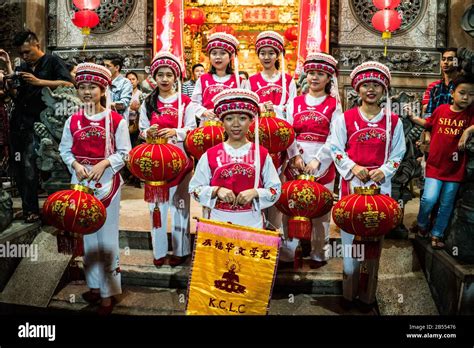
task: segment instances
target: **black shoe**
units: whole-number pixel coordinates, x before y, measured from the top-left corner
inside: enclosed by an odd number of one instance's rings
[[[101,296],[100,293],[94,292],[90,291],[88,291],[82,294],[82,298],[87,302],[91,304],[95,304],[99,302],[101,300]]]
[[[376,301],[372,303],[368,304],[359,300],[357,300],[356,303],[357,308],[360,312],[365,313],[373,312],[376,307]]]

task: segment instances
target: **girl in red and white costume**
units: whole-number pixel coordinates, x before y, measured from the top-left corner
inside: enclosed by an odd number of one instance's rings
[[[332,120],[342,116],[337,80],[337,60],[330,55],[322,53],[312,53],[307,56],[303,66],[309,88],[309,93],[296,97],[287,109],[288,122],[293,125],[297,138],[288,151],[293,164],[294,169],[288,168],[287,173],[294,173],[289,177],[294,180],[298,174],[306,173],[317,177],[320,184],[333,191],[336,172],[327,141],[330,133],[330,127]],[[326,264],[329,254],[329,232],[331,213],[329,212],[323,216],[312,220],[312,229],[310,263],[310,268],[318,268]],[[293,253],[292,249],[296,247],[296,241],[285,241],[284,245],[289,247],[289,260]],[[282,258],[288,258],[286,253],[282,248]]]
[[[266,149],[247,140],[246,135],[252,119],[258,117],[259,113],[258,96],[253,92],[243,89],[221,91],[214,99],[216,115],[222,120],[228,137],[226,141],[209,149],[200,159],[196,167],[194,175],[189,185],[189,193],[202,205],[211,209],[209,219],[258,228],[263,228],[263,216],[261,210],[274,205],[278,199],[281,191],[281,183],[271,158]]]
[[[170,142],[178,146],[184,151],[183,143],[188,132],[196,127],[196,121],[190,107],[191,99],[187,96],[181,93],[180,81],[182,74],[182,69],[177,57],[168,52],[160,52],[155,57],[151,65],[151,74],[157,83],[157,87],[143,103],[140,111],[139,128],[143,139],[148,136],[168,138]],[[173,255],[169,260],[170,266],[175,266],[184,262],[190,253],[190,199],[187,189],[192,173],[192,162],[189,158],[186,168],[182,174],[170,183],[169,201],[159,204],[162,225],[158,228],[153,227],[151,232],[154,257],[154,263],[157,267],[162,266],[165,262],[168,251],[167,226],[168,209],[171,211],[171,222]],[[150,203],[149,207],[152,220],[155,203]],[[178,93],[173,86],[178,80]]]
[[[238,74],[238,66],[237,52],[239,45],[239,41],[232,35],[222,32],[218,32],[211,35],[208,40],[207,49],[210,59],[211,67],[210,72],[204,74],[197,80],[193,94],[191,107],[196,117],[201,120],[200,127],[207,120],[217,119],[214,110],[213,98],[220,92],[227,89],[236,88],[240,88],[242,81]],[[234,63],[234,69],[232,69],[231,60],[233,59]]]
[[[331,125],[330,148],[336,167],[341,177],[340,190],[341,197],[354,193],[353,188],[375,184],[380,186],[382,194],[391,195],[391,180],[397,169],[406,151],[405,140],[402,123],[398,116],[392,113],[389,92],[391,76],[389,68],[379,62],[369,61],[358,66],[351,72],[352,87],[357,91],[362,102],[361,106],[355,107],[346,111],[342,117],[335,118]],[[360,256],[344,255],[343,266],[343,295],[345,300],[352,301],[358,298],[362,306],[370,309],[375,303],[379,257],[369,259],[364,262],[367,269],[361,270],[361,263]],[[354,235],[341,231],[341,240],[345,250],[350,250],[354,240]],[[385,92],[386,98],[386,104],[384,110],[378,105]],[[377,247],[379,252],[383,241],[383,237]]]
[[[278,118],[286,119],[286,106],[290,104],[297,93],[296,85],[290,74],[285,73],[284,64],[284,40],[282,36],[276,32],[272,31],[264,31],[257,36],[255,44],[255,48],[261,64],[263,68],[263,71],[251,76],[245,87],[253,91],[259,95],[261,111],[266,112],[274,112]],[[282,225],[282,214],[274,205],[267,210],[266,214],[268,222],[271,228],[280,229]],[[286,153],[279,153],[273,155],[275,165],[281,179],[284,179],[281,174],[283,164],[286,160]],[[282,65],[282,72],[279,73],[280,61]]]
[[[110,110],[111,96],[110,98],[111,74],[107,68],[91,63],[78,64],[76,76],[78,95],[84,104],[84,108],[70,117],[65,124],[59,150],[62,158],[72,175],[71,184],[80,183],[93,189],[96,197],[102,201],[106,208],[107,216],[105,224],[95,233],[84,236],[84,267],[87,284],[90,290],[82,295],[90,303],[102,302],[99,308],[99,314],[108,314],[113,310],[114,296],[121,294],[121,281],[119,263],[119,224],[120,190],[123,181],[119,173],[131,148],[127,123],[120,114]],[[106,98],[106,106],[101,103],[102,98]]]
[[[272,31],[264,31],[257,36],[255,47],[258,57],[263,68],[263,71],[251,76],[247,87],[259,95],[261,105],[264,111],[274,111],[279,118],[286,119],[286,106],[290,104],[297,94],[296,84],[290,74],[285,73],[284,64],[284,40],[282,36],[276,32]],[[280,61],[282,65],[282,72],[279,73]],[[281,54],[281,60],[278,59]]]

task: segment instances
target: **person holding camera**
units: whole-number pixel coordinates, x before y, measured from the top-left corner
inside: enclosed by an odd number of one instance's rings
[[[13,71],[9,55],[6,51],[0,49],[0,60],[5,61],[7,72],[5,83],[5,89],[12,95],[14,104],[10,120],[10,159],[14,177],[22,200],[23,217],[27,223],[39,222],[38,185],[38,170],[36,166],[36,156],[35,149],[39,143],[34,132],[34,123],[40,121],[40,114],[46,107],[42,99],[42,89],[46,87],[54,89],[60,86],[73,86],[71,77],[61,58],[43,52],[40,46],[38,38],[33,31],[21,31],[14,38],[14,46],[19,48],[20,55],[24,62]]]

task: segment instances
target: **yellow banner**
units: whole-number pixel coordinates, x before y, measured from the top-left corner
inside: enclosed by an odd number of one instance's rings
[[[197,225],[197,233],[192,266],[188,290],[187,314],[194,315],[263,315],[267,314],[274,281],[280,241],[280,233],[218,222],[204,219],[200,219]]]

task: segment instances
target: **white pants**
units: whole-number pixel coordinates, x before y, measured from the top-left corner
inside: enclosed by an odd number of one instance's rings
[[[310,258],[317,261],[326,261],[329,257],[329,232],[330,228],[331,212],[330,212],[322,216],[311,220],[312,224],[311,249]],[[294,260],[294,256],[295,250],[298,245],[299,240],[294,237],[292,241],[288,237],[288,217],[283,215],[282,224],[284,235],[280,250],[280,260],[290,262]],[[332,194],[334,187],[334,181],[324,185]]]
[[[151,231],[154,259],[159,259],[165,257],[168,251],[167,222],[168,222],[168,210],[171,210],[171,222],[172,240],[173,254],[179,257],[183,257],[190,254],[190,196],[188,189],[189,182],[192,176],[192,171],[183,178],[181,183],[177,186],[170,188],[169,201],[158,205],[161,213],[161,228],[152,228]],[[153,223],[153,212],[155,204],[149,204],[150,214],[152,225]]]
[[[350,255],[345,255],[343,259],[343,294],[344,298],[351,301],[357,298],[364,303],[371,304],[376,301],[376,290],[377,286],[379,262],[380,258],[378,258],[360,261],[355,257],[350,257]],[[343,246],[343,250],[348,250],[353,243],[354,235],[341,231],[341,239]],[[383,238],[382,236],[378,246],[381,250],[383,242]],[[366,283],[361,285],[361,280]]]
[[[100,289],[100,294],[102,298],[114,296],[122,293],[121,284],[121,277],[119,267],[119,217],[121,192],[120,189],[107,208],[107,217],[104,226],[95,233],[84,236],[84,268],[87,285],[91,289]]]

